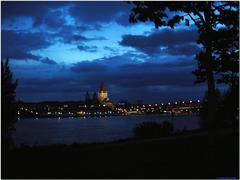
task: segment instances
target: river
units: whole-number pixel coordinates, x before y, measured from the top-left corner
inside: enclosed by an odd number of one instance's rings
[[[122,116],[100,117],[72,118],[74,117],[64,118],[26,118],[18,120],[15,126],[16,130],[13,134],[13,138],[16,145],[43,145],[62,144],[85,143],[110,142],[116,140],[129,138],[133,137],[132,129],[139,123],[146,121],[162,122],[165,120],[172,122],[174,126],[174,130],[189,129],[199,129],[199,120],[198,116],[194,115],[181,115],[175,116],[172,120],[171,116],[163,115],[136,115],[134,116]]]

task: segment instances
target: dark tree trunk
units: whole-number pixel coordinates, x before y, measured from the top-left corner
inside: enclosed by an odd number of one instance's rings
[[[213,31],[212,28],[212,23],[210,18],[211,8],[211,3],[213,2],[206,2],[206,8],[204,12],[206,23],[206,40],[205,45],[207,58],[206,65],[207,78],[208,94],[208,102],[209,100],[208,107],[208,120],[210,125],[209,130],[209,132],[215,132],[216,128],[215,130],[216,125],[215,118],[216,105],[215,88],[214,68],[213,66],[214,64],[214,60],[212,54],[212,39],[211,39]]]
[[[204,11],[205,20],[206,24],[206,30],[205,28],[206,34],[206,40],[205,45],[207,58],[206,65],[207,78],[208,94],[208,110],[207,119],[209,122],[209,127],[208,131],[209,135],[209,169],[212,176],[216,175],[215,174],[215,145],[216,125],[216,114],[215,116],[216,110],[216,105],[215,86],[214,69],[213,64],[214,66],[214,60],[212,54],[212,41],[211,39],[213,31],[212,29],[211,14],[211,10],[212,2],[206,2],[206,7]]]

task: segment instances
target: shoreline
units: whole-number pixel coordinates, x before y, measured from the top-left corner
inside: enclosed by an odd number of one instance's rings
[[[171,114],[167,113],[143,113],[141,114],[130,114],[132,115],[121,114],[123,115],[119,114],[114,115],[94,116],[76,116],[78,115],[72,116],[58,116],[60,115],[52,116],[30,116],[18,117],[18,119],[24,119],[39,118],[37,119],[42,118],[54,119],[59,118],[98,118],[110,117],[114,117],[118,116],[116,117],[124,116],[122,117],[131,116],[155,116],[153,115],[162,116],[167,116],[172,117],[170,116],[174,117],[179,116],[185,116],[198,115],[198,113],[188,113],[176,114],[173,116]]]

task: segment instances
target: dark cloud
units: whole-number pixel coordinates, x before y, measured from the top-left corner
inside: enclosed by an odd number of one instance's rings
[[[93,30],[92,26],[79,25],[78,27],[77,25],[77,30],[80,32],[85,32],[86,31]]]
[[[44,23],[44,21],[45,15],[49,13],[51,11],[49,10],[60,8],[71,4],[72,3],[64,2],[52,2],[48,1],[42,2],[37,2],[29,1],[27,2],[23,1],[19,2],[13,1],[7,1],[9,2],[4,2],[0,5],[2,5],[1,9],[2,11],[2,20],[3,22],[8,19],[12,17],[32,17],[34,21],[34,26],[38,26]],[[56,16],[55,19],[57,19]]]
[[[78,45],[77,47],[80,51],[93,52],[97,52],[97,48],[98,50],[97,46],[88,46],[82,45]]]
[[[118,84],[119,86],[130,87],[137,87],[158,86],[192,86],[194,81],[194,77],[191,73],[192,67],[179,67],[169,66],[167,69],[168,64],[164,64],[148,63],[144,63],[140,64],[133,64],[129,66],[125,66],[121,67],[119,72],[117,75],[116,73],[112,76],[118,76],[113,78],[115,78],[119,79]]]
[[[53,2],[55,1],[33,2],[34,1],[27,2],[21,1],[23,2],[2,2],[2,15],[3,21],[10,18],[15,17],[29,17],[33,18],[34,26],[38,26],[45,23],[50,27],[60,27],[60,23],[62,23],[64,18],[60,19],[63,15],[58,9],[69,8],[69,14],[78,21],[84,22],[86,24],[95,24],[95,28],[102,26],[98,23],[114,21],[116,17],[118,22],[121,24],[126,24],[127,21],[123,20],[130,12],[132,5],[124,1],[120,2],[70,2]],[[124,17],[120,16],[119,17],[119,13],[124,14]]]
[[[131,6],[131,5],[126,2],[108,2],[104,1],[100,2],[95,2],[90,1],[86,2],[77,2],[70,10],[70,15],[71,15],[81,21],[90,24],[100,22],[109,22],[113,20],[115,20],[114,19],[118,13],[123,12],[130,12]]]
[[[57,64],[56,61],[53,60],[48,58],[48,57],[41,59],[41,62],[47,64],[53,65]]]
[[[121,71],[116,72],[110,76],[107,73],[105,78],[110,80],[111,82],[116,84],[117,86],[124,87],[138,87],[138,88],[150,86],[192,86],[194,81],[194,78],[190,71],[186,71],[186,69],[183,69],[177,68],[177,70],[167,70],[167,71],[160,68],[156,68],[156,64],[153,64],[154,68],[149,68],[150,65],[148,65],[148,69],[150,69],[150,71],[146,71],[145,66],[132,66],[131,68],[127,68],[121,69]],[[117,83],[115,80],[118,79]]]
[[[64,77],[60,77],[48,78],[44,79],[40,78],[32,78],[28,77],[20,79],[19,80],[19,85],[17,90],[17,94],[19,98],[23,97],[25,101],[34,101],[55,100],[59,101],[64,100],[83,100],[85,92],[88,90],[88,87],[83,86],[79,81],[71,77]]]
[[[114,20],[114,21],[120,25],[125,26],[123,27],[129,26],[133,26],[137,24],[135,23],[130,23],[129,20],[129,14],[131,13],[130,10],[128,11],[122,12],[117,15]],[[141,22],[138,22],[138,24],[151,24],[148,22],[143,22],[145,23]]]
[[[75,72],[85,73],[88,72],[86,73],[92,72],[90,73],[94,72],[92,73],[97,72],[102,72],[107,70],[108,69],[107,65],[106,65],[99,63],[87,61],[82,61],[84,62],[80,62],[73,65],[73,67],[71,67],[71,70]]]
[[[168,46],[166,50],[165,48],[166,53],[173,55],[187,55],[185,56],[193,55],[197,54],[200,50],[200,47],[194,43],[186,43],[184,44],[180,44],[169,46]]]
[[[34,1],[27,2],[21,1],[23,2],[3,2],[1,10],[2,10],[2,23],[5,23],[13,18],[26,17],[32,18],[34,27],[38,27],[45,24],[49,28],[56,29],[66,25],[66,15],[70,15],[71,18],[75,19],[77,28],[76,29],[80,32],[92,30],[100,30],[102,27],[102,23],[107,22],[111,22],[116,21],[121,24],[126,21],[124,19],[130,12],[132,5],[125,2],[62,2],[53,2],[49,1],[41,2],[32,2]],[[103,10],[107,8],[107,11]]]
[[[53,34],[54,37],[60,41],[64,43],[68,43],[70,44],[74,42],[81,41],[87,41],[88,39],[87,37],[80,35],[79,36],[76,32],[77,30],[75,26],[69,25],[63,25],[59,31]]]
[[[123,46],[133,47],[134,48],[147,54],[151,55],[158,54],[162,52],[164,53],[177,54],[184,54],[188,55],[191,53],[189,52],[194,53],[198,49],[196,41],[198,36],[196,29],[186,30],[185,29],[177,30],[164,29],[153,33],[149,35],[123,35],[122,40],[119,44]],[[186,48],[182,46],[187,46]]]
[[[110,53],[113,55],[117,55],[119,51],[118,50],[118,49],[106,46],[102,49],[112,52]]]
[[[104,49],[107,50],[114,52],[116,51],[116,49],[106,46],[105,45]]]
[[[57,11],[51,12],[51,11],[47,14],[44,20],[45,25],[46,25],[50,28],[57,29],[55,28],[60,28],[65,24],[65,20],[61,11],[59,10]]]
[[[108,40],[108,39],[102,36],[96,36],[92,38],[89,39],[95,41],[97,40],[98,41]]]
[[[105,57],[98,59],[95,60],[95,62],[105,63],[103,64],[108,65],[109,65],[111,69],[113,69],[122,65],[124,65],[128,63],[138,63],[144,60],[146,60],[145,57],[140,54],[135,54],[137,53],[131,52],[129,50],[129,52],[119,55],[109,56],[111,57]]]
[[[83,24],[85,25],[81,24],[77,26],[77,30],[80,32],[91,31],[96,30],[100,30],[104,27],[100,24],[98,23],[93,25],[87,24],[89,25]]]
[[[30,53],[22,51],[21,49],[17,49],[17,46],[14,50],[12,49],[13,50],[9,50],[6,52],[7,51],[2,51],[2,58],[10,57],[11,58],[19,60],[38,60],[42,57],[40,56],[34,55]]]
[[[81,30],[77,29],[80,27],[70,26],[64,25],[59,32],[55,33],[54,36],[54,37],[67,44],[80,44],[84,42],[91,41],[99,40],[98,41],[106,40],[106,38],[102,36],[91,37],[87,37],[81,34]],[[83,26],[82,28],[84,29],[85,28],[87,29],[88,27]],[[90,26],[89,28],[91,28]]]
[[[119,24],[125,26],[133,25],[133,23],[130,23],[129,20],[129,13],[123,13],[121,14],[117,17],[116,17],[115,21]]]
[[[30,52],[33,50],[43,49],[48,47],[54,43],[50,41],[49,41],[44,33],[18,33],[14,31],[8,31],[2,30],[1,33],[1,37],[2,37],[1,41],[2,47],[2,58],[9,57],[11,58],[24,60],[29,59],[37,60],[41,57],[39,56],[34,55]]]
[[[71,36],[65,39],[62,40],[66,43],[72,44],[70,43],[80,43],[86,41],[90,40],[88,39],[90,38],[84,37],[85,36],[74,34],[76,35],[69,35]]]
[[[86,61],[75,64],[71,69],[73,71],[81,74],[85,72],[91,72],[91,74],[88,74],[85,79],[86,83],[96,81],[100,81],[103,79],[109,83],[115,86],[123,88],[124,87],[132,88],[152,86],[192,86],[194,82],[194,77],[191,72],[194,70],[195,61],[186,60],[186,61],[162,63],[140,62],[136,63],[136,61],[124,61],[125,55],[121,58],[116,56],[115,57],[105,58],[97,60],[90,62]]]
[[[11,17],[32,17],[34,20],[35,24],[40,24],[38,23],[42,22],[42,18],[40,15],[48,12],[48,8],[41,3],[37,2],[3,2],[2,5],[2,15],[3,21]],[[39,8],[36,8],[37,7]]]
[[[170,69],[179,68],[191,68],[195,66],[196,64],[196,62],[192,60],[190,60],[184,59],[186,60],[172,61],[163,63],[145,62],[140,63],[136,64],[125,64],[120,66],[121,69],[127,70],[131,70],[131,68],[136,69],[141,69],[152,70],[150,69],[156,70],[160,70],[164,69],[165,71]]]

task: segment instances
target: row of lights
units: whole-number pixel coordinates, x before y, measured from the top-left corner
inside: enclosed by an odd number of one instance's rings
[[[175,101],[175,104],[181,103],[181,102],[179,102]],[[189,103],[192,103],[194,101],[190,100]],[[183,101],[182,100],[182,104],[185,104],[185,101]],[[171,105],[171,102],[166,103],[169,105]],[[150,107],[153,105],[149,104],[147,105]],[[200,100],[197,100],[198,103],[200,103]],[[165,103],[161,103],[162,107],[164,104]],[[158,106],[158,104],[153,104],[156,106]],[[142,107],[145,107],[145,105],[142,105]],[[133,108],[133,106],[130,107]],[[139,107],[138,105],[137,108]]]
[[[57,114],[60,114],[58,115],[62,114],[62,112],[58,112]],[[169,105],[171,105],[171,102],[166,103]],[[182,104],[185,104],[185,101],[182,101]],[[19,109],[24,110],[24,108],[22,107]],[[150,107],[153,105],[149,104],[148,106]],[[194,102],[190,100],[189,102],[191,103]],[[197,100],[198,103],[200,103],[200,100]],[[178,103],[179,102],[175,102],[176,106]],[[165,103],[161,103],[162,107],[164,104]],[[29,109],[25,108],[25,112],[26,111]],[[35,112],[36,115],[38,115],[38,112]],[[48,112],[49,116],[51,113],[52,112]],[[70,112],[68,113],[73,115],[73,113]],[[18,115],[20,115],[20,113],[18,110]],[[155,104],[155,106],[158,106],[158,104]],[[121,107],[119,110],[122,111]],[[63,105],[66,107],[67,107],[67,105]],[[145,105],[141,106],[144,107],[145,107]],[[134,108],[132,105],[131,108]],[[87,105],[83,106],[86,107],[86,106]],[[125,108],[124,111],[126,111]],[[33,113],[33,111],[30,112]],[[105,106],[107,105],[102,105]],[[137,108],[139,107],[138,105]],[[100,104],[99,106],[101,106]],[[56,112],[54,113],[56,114]]]

